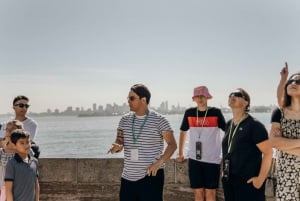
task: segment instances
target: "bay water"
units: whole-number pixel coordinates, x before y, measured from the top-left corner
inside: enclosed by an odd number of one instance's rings
[[[34,116],[36,117],[31,117],[38,122],[38,132],[35,139],[41,150],[40,158],[123,158],[123,152],[116,154],[107,154],[108,149],[111,147],[112,142],[114,142],[116,135],[116,130],[121,116],[89,117],[65,116]],[[174,131],[175,138],[178,144],[179,130],[183,115],[166,115],[166,117],[169,121]],[[271,115],[270,113],[250,113],[265,125],[267,129],[269,128]],[[6,116],[0,116],[0,122],[6,121],[12,117]],[[224,115],[226,120],[228,120],[232,117],[232,113],[225,113]],[[175,157],[177,152],[172,156]]]

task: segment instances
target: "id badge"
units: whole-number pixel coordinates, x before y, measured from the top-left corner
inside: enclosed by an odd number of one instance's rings
[[[196,158],[197,160],[201,160],[202,152],[202,145],[201,141],[196,141]]]
[[[138,161],[138,149],[131,149],[130,152],[130,159],[133,161]]]
[[[230,171],[230,160],[229,159],[225,159],[224,161],[223,168],[223,177],[225,180],[226,181],[230,180],[229,179]]]

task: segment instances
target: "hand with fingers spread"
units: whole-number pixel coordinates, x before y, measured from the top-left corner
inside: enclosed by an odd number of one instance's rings
[[[160,168],[163,163],[163,160],[157,160],[157,161],[151,164],[147,169],[147,175],[150,176],[156,176],[157,172]]]
[[[121,151],[122,151],[123,147],[124,137],[123,131],[119,129],[117,130],[117,134],[115,142],[113,143],[112,144],[111,148],[109,149],[107,153],[117,153]]]
[[[110,153],[115,154],[113,153],[117,153],[121,151],[122,151],[123,147],[124,146],[116,143],[113,143],[111,147],[108,151],[107,154]]]

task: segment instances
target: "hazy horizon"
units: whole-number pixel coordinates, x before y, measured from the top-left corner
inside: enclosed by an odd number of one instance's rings
[[[289,64],[290,74],[300,70],[300,28],[299,24],[300,14],[300,1],[260,0],[246,1],[230,0],[226,1],[216,0],[207,1],[201,0],[165,0],[161,1],[119,0],[104,1],[100,0],[26,0],[22,1],[2,0],[0,6],[0,88],[1,92],[0,105],[0,113],[12,112],[12,101],[14,97],[21,94],[30,97],[31,112],[41,112],[51,109],[63,110],[68,106],[89,108],[94,103],[100,104],[113,103],[120,105],[125,102],[132,84],[143,83],[148,86],[152,94],[151,103],[152,107],[158,107],[161,102],[168,100],[169,105],[195,106],[192,100],[193,87],[206,84],[214,98],[209,101],[209,105],[227,107],[228,95],[232,90],[242,86],[251,95],[251,105],[267,105],[276,104],[276,89],[280,76],[280,71],[286,60]]]
[[[35,112],[30,110],[29,109],[28,114],[33,113],[37,114],[42,113],[47,113],[49,109],[53,114],[56,111],[54,110],[59,110],[59,113],[61,113],[67,111],[68,107],[72,107],[72,111],[76,111],[77,107],[78,109],[79,107],[80,111],[86,111],[91,110],[92,113],[93,111],[93,104],[91,104],[91,105],[87,107],[79,106],[71,106],[73,105],[66,106],[66,108],[60,110],[61,109],[55,108],[48,108],[44,111]],[[106,109],[106,105],[111,105],[118,104],[116,105],[120,107],[124,104],[129,105],[125,102],[121,104],[114,103],[98,104],[96,102],[97,107],[96,111],[97,111],[99,106],[103,106],[104,111]],[[172,106],[178,107],[176,106],[178,106],[182,109],[183,108],[187,109],[190,107],[196,107],[196,104],[193,105],[168,105],[168,109],[169,111],[172,110]],[[251,105],[250,108],[263,107],[271,107],[269,108],[277,107],[276,104],[271,104],[267,105]],[[0,115],[14,115],[14,111],[13,110],[6,113],[1,113],[0,111]],[[214,107],[229,109],[230,111],[230,107],[229,106],[225,106],[219,105],[220,106],[214,105]],[[159,106],[152,106],[150,103],[149,106],[152,109],[158,109]],[[213,105],[209,105],[209,107],[211,106]]]

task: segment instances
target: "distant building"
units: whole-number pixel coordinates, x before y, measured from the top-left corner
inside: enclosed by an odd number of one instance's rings
[[[38,113],[31,113],[29,114],[40,115],[54,115],[56,116],[61,115],[89,117],[90,116],[103,116],[122,115],[130,111],[129,107],[127,103],[123,103],[122,105],[119,105],[115,103],[111,104],[106,104],[106,106],[99,105],[97,109],[97,103],[93,103],[95,104],[92,104],[92,110],[91,108],[85,109],[82,107],[76,107],[74,111],[72,106],[68,106],[65,111],[61,112],[57,109],[55,109],[53,113],[51,109],[49,109],[48,108],[46,112]],[[168,101],[164,101],[158,106],[160,107],[155,108],[150,105],[149,104],[149,108],[157,111],[161,113],[162,114],[181,114],[183,115],[186,108],[184,107],[181,107],[178,103],[177,106],[172,105],[169,110],[169,108]],[[272,105],[268,106],[252,106],[250,109],[251,112],[263,113],[264,112],[271,112],[274,108],[278,107],[275,105]],[[220,110],[221,109],[223,113],[227,113],[231,112],[231,109],[227,107],[220,106]]]

